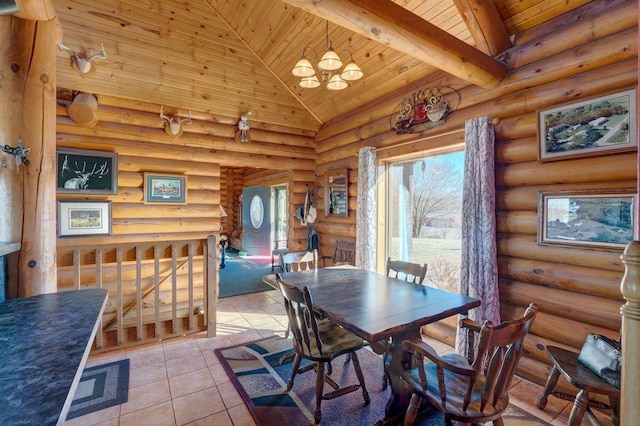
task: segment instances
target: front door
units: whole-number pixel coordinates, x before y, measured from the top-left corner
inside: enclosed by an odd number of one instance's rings
[[[271,225],[270,204],[271,191],[270,187],[248,187],[243,189],[243,227],[244,231],[243,240],[243,250],[249,255],[267,256],[271,254]]]

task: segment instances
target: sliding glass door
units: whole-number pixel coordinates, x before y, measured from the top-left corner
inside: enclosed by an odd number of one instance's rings
[[[464,151],[457,151],[432,155],[425,155],[418,158],[388,163],[387,172],[386,252],[389,257],[421,264],[428,263],[428,271],[426,284],[449,290],[457,291],[459,283],[461,230],[461,219]]]

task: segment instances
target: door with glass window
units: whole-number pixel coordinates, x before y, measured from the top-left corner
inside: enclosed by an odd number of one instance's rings
[[[270,207],[271,187],[248,187],[243,189],[243,249],[248,255],[267,256],[271,254],[271,232]]]

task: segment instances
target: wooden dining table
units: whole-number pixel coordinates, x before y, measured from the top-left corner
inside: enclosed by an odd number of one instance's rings
[[[373,345],[382,340],[390,339],[386,361],[391,394],[385,408],[385,422],[395,420],[403,416],[409,404],[411,393],[402,385],[401,374],[411,366],[411,355],[401,346],[404,340],[420,337],[420,327],[457,314],[466,314],[468,310],[479,306],[481,301],[460,294],[415,284],[373,272],[355,268],[330,267],[300,272],[288,272],[279,274],[284,282],[302,289],[306,286],[310,289],[316,311],[332,321],[353,332]],[[276,288],[275,273],[263,277],[264,282]]]

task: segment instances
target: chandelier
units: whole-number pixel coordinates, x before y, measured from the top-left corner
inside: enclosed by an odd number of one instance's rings
[[[317,58],[318,56],[314,48],[310,46],[304,48],[301,57],[292,70],[293,75],[301,78],[299,85],[303,88],[318,88],[323,82],[329,90],[341,90],[346,89],[349,85],[348,81],[354,81],[363,77],[363,73],[360,68],[353,59],[351,51],[345,49],[337,53],[333,50],[332,43],[329,39],[328,24],[327,20],[325,35],[325,52],[317,64],[318,71],[320,75],[319,79],[316,73],[316,70],[309,60],[305,57],[306,50],[311,50]],[[343,62],[339,55],[345,52],[349,55],[350,60],[341,72],[338,71],[342,68]]]

